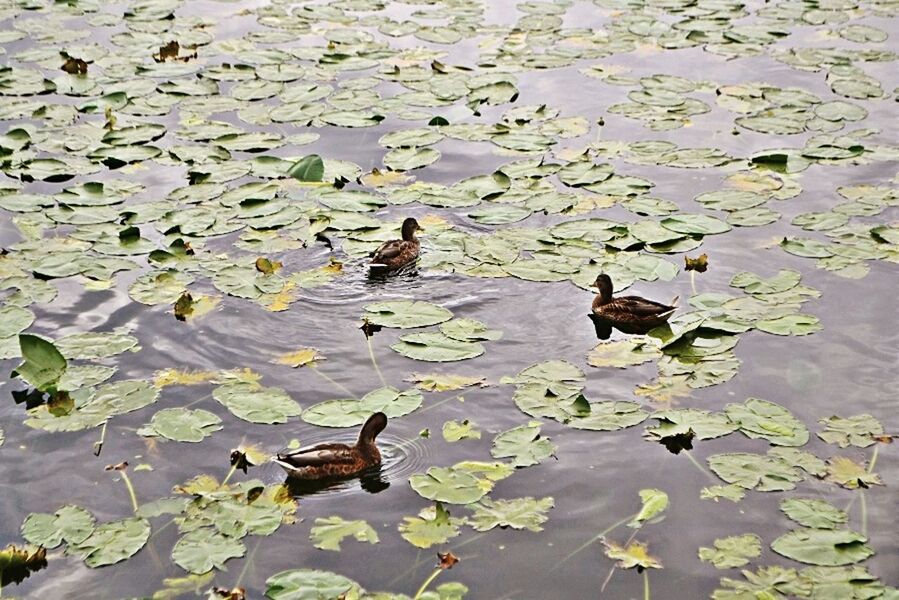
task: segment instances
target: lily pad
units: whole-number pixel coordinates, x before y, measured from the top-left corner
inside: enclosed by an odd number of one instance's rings
[[[213,391],[213,397],[235,415],[239,418],[252,423],[270,424],[287,422],[290,417],[299,416],[302,411],[299,404],[292,399],[287,393],[278,388],[266,388],[257,383],[241,382],[235,382],[221,385]]]
[[[190,573],[199,574],[205,573],[213,569],[225,570],[224,564],[227,560],[244,556],[246,549],[242,541],[228,537],[211,529],[204,528],[186,533],[175,545],[172,552],[172,560],[181,567]]]
[[[221,420],[214,413],[201,409],[192,410],[181,407],[163,409],[157,412],[146,426],[138,430],[138,434],[149,437],[160,436],[171,440],[185,442],[200,442],[214,432],[222,429]]]
[[[759,557],[761,553],[761,540],[756,534],[745,534],[727,537],[714,540],[714,548],[699,547],[699,558],[703,561],[713,564],[716,568],[721,569],[740,567],[749,563],[751,559]]]
[[[749,437],[754,439],[761,438],[768,440],[772,445],[787,446],[803,446],[808,442],[809,433],[804,424],[785,408],[773,402],[749,397],[743,404],[728,404],[724,411],[728,418],[739,427],[741,431]]]
[[[373,544],[378,543],[379,539],[376,531],[364,520],[347,521],[338,516],[332,516],[324,518],[317,518],[310,532],[310,539],[315,547],[323,550],[340,551],[341,540],[352,535],[357,541]]]
[[[518,529],[525,529],[535,532],[543,531],[542,524],[548,519],[546,512],[555,505],[552,497],[537,499],[528,497],[507,500],[493,500],[489,498],[484,498],[472,506],[473,512],[471,519],[471,526],[478,531],[488,531],[496,527]]]
[[[498,434],[494,439],[490,454],[495,458],[511,458],[513,467],[525,467],[537,464],[548,457],[553,456],[558,447],[548,439],[540,435],[541,427],[539,422],[533,421],[525,425],[516,427]]]
[[[393,350],[402,355],[412,359],[433,362],[448,362],[464,360],[474,358],[484,353],[485,349],[480,343],[455,340],[440,333],[419,333],[402,336],[399,341],[391,346]]]
[[[826,501],[818,499],[786,498],[781,501],[780,508],[789,518],[806,527],[817,529],[835,529],[844,525],[849,520],[846,512],[835,507]]]
[[[845,529],[796,529],[785,534],[776,539],[771,545],[772,550],[788,558],[808,564],[827,566],[838,566],[852,564],[864,560],[875,553],[865,543],[868,538],[853,531]]]
[[[363,308],[366,312],[365,317],[371,323],[385,327],[393,327],[401,329],[423,327],[442,323],[452,318],[452,312],[440,306],[428,302],[399,300],[401,301],[387,301],[367,305]]]

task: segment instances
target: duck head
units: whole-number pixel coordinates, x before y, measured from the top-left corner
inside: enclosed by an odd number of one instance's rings
[[[405,219],[402,224],[402,239],[405,241],[413,241],[416,231],[424,231],[417,221],[416,219],[410,217]]]
[[[601,274],[597,276],[593,286],[597,287],[602,304],[608,303],[612,299],[613,291],[613,284],[611,278],[605,274]]]
[[[370,445],[374,444],[376,437],[386,428],[387,422],[387,416],[382,412],[376,412],[369,417],[364,424],[360,432],[358,440],[358,445]]]

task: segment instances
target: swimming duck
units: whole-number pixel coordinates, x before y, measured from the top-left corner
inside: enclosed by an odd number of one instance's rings
[[[651,329],[665,323],[676,310],[677,296],[672,301],[670,306],[636,296],[626,296],[613,298],[613,286],[610,276],[601,273],[594,282],[599,291],[592,304],[592,311],[594,316],[611,324],[624,333],[646,333]]]
[[[309,448],[279,453],[273,461],[286,470],[290,478],[310,480],[336,479],[354,476],[367,469],[381,464],[381,454],[375,442],[376,438],[387,425],[387,416],[382,412],[376,412],[367,419],[362,428],[355,445],[336,443],[319,444]]]
[[[420,242],[415,236],[416,231],[423,231],[415,218],[406,218],[401,225],[402,240],[390,240],[381,245],[372,255],[371,267],[392,270],[396,270],[414,262],[418,259],[420,248]]]

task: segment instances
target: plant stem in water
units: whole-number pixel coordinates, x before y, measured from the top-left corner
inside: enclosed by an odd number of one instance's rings
[[[556,564],[550,572],[552,572],[572,557],[597,541],[613,530],[633,519],[637,513],[625,518],[613,524],[602,531],[573,551]]]
[[[864,490],[859,490],[860,500],[860,510],[862,523],[861,528],[862,535],[867,537],[867,514],[866,499],[865,495]]]
[[[324,379],[333,385],[343,393],[347,394],[354,399],[359,399],[356,395],[347,388],[314,366],[311,366],[311,369]]]
[[[879,443],[874,448],[867,472],[868,474],[872,473],[878,457],[879,449]]]
[[[416,593],[413,600],[418,600],[427,589],[430,584],[440,575],[443,570],[438,568],[425,580]]]
[[[129,494],[133,509],[135,514],[139,511],[139,506],[133,485],[126,471],[122,469],[121,473],[122,479],[125,484]]]
[[[250,552],[240,573],[234,586],[235,588],[239,587],[250,566],[253,562],[254,557],[257,551],[262,540],[261,536],[257,540],[253,548]]]
[[[382,384],[382,386],[387,387],[386,382],[380,370],[376,361],[371,341],[371,337],[366,336],[366,341],[370,357],[374,368]]]
[[[225,478],[221,483],[221,487],[224,487],[228,482],[237,469],[237,465],[235,464],[231,466],[231,467]]]
[[[696,272],[691,270],[690,272],[691,278],[691,285],[692,295],[696,295],[695,278]]]
[[[651,600],[650,588],[648,574],[648,569],[644,569],[643,573],[644,585],[644,600]]]
[[[107,429],[108,420],[105,420],[102,426],[100,438],[97,442],[94,443],[94,455],[98,457],[100,453],[105,442],[105,438]]]
[[[683,452],[688,458],[693,465],[707,477],[714,482],[719,481],[709,471],[698,462],[689,450],[683,450]]]

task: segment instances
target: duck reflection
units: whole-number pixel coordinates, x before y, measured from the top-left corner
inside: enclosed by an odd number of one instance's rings
[[[352,477],[335,478],[314,480],[299,479],[294,477],[288,477],[285,482],[288,491],[293,497],[313,495],[344,488],[350,484],[352,480],[358,478],[362,490],[372,494],[377,494],[389,488],[390,484],[383,476],[382,467],[378,465],[367,469]]]

